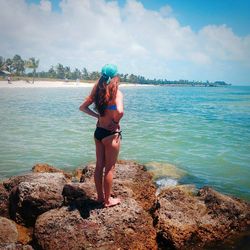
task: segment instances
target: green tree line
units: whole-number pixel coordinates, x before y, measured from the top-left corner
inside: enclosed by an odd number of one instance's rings
[[[43,78],[60,79],[76,80],[95,81],[100,78],[100,72],[96,71],[89,72],[85,66],[81,69],[76,68],[72,70],[69,66],[65,66],[59,63],[55,66],[51,66],[48,71],[44,71],[36,72],[39,65],[39,60],[32,57],[26,60],[22,59],[20,55],[16,55],[12,58],[5,58],[0,55],[0,69],[9,71],[13,75],[18,76],[22,76],[33,77],[33,83],[35,77]],[[143,76],[132,74],[119,74],[121,81],[127,83],[145,84],[166,85],[188,85],[195,86],[199,85],[206,86],[217,86],[228,85],[223,81],[210,82],[208,81],[204,82],[200,81],[179,80],[155,79],[150,79]],[[27,69],[32,69],[32,71],[26,73]]]

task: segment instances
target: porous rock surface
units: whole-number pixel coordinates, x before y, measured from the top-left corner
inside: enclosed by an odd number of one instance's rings
[[[17,228],[16,227],[14,222],[6,218],[2,217],[0,217],[0,244],[14,243],[17,242],[18,236]]]
[[[125,199],[129,197],[135,199],[146,211],[150,210],[155,201],[156,186],[154,184],[152,180],[152,174],[148,173],[143,165],[136,163],[137,162],[121,160],[117,162],[113,182],[113,195],[118,196]],[[87,192],[89,196],[94,197],[95,193],[94,180],[94,171],[95,165],[91,164],[85,167],[82,171],[81,182],[81,187]]]
[[[88,217],[84,219],[81,215],[78,209],[71,211],[64,207],[59,209],[51,210],[39,216],[36,222],[35,229],[35,235],[40,246],[44,249],[108,249],[157,249],[155,238],[155,229],[153,228],[152,217],[140,207],[134,199],[128,199],[121,204],[121,205],[110,208],[100,208],[94,207],[90,212]]]
[[[45,163],[38,163],[34,165],[32,169],[32,172],[37,173],[63,173],[63,175],[64,175],[66,179],[70,181],[72,177],[72,174],[70,173],[68,173],[60,169],[56,168],[55,167]]]
[[[29,250],[33,249],[31,245],[26,244],[27,242],[24,243],[20,242],[19,231],[17,227],[16,226],[15,222],[4,217],[0,217],[0,249],[6,249],[25,250]]]
[[[9,218],[9,210],[8,212],[9,206],[9,193],[4,186],[3,183],[0,183],[0,216],[6,217]]]
[[[201,188],[197,195],[192,195],[177,187],[172,187],[164,190],[158,197],[154,213],[154,220],[158,235],[158,239],[161,247],[169,247],[177,249],[198,249],[212,243],[222,241],[239,231],[249,230],[250,222],[250,207],[248,203],[219,193],[208,187]]]
[[[0,249],[54,249],[158,249],[202,249],[213,246],[219,241],[223,243],[225,239],[238,240],[237,233],[242,232],[249,238],[249,227],[250,223],[249,212],[249,203],[219,193],[207,187],[194,194],[193,189],[185,185],[167,188],[156,191],[151,174],[147,172],[144,166],[132,161],[117,161],[113,183],[113,195],[122,199],[121,204],[110,208],[104,208],[102,204],[96,202],[96,192],[94,182],[94,164],[90,164],[85,167],[79,168],[73,173],[67,173],[46,164],[36,165],[33,169],[33,173],[12,177],[0,184],[0,216],[13,219],[17,224],[8,222],[13,233],[10,241],[0,244]],[[2,232],[2,239],[7,239]]]
[[[22,176],[12,177],[8,182],[4,183],[9,187],[13,187],[11,190],[9,199],[10,201],[10,217],[19,223],[29,226],[33,226],[38,215],[39,215],[51,209],[62,206],[63,202],[63,198],[62,193],[63,188],[66,183],[66,179],[62,173],[32,173]]]

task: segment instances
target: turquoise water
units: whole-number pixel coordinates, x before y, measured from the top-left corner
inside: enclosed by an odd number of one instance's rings
[[[198,188],[208,184],[220,191],[250,200],[250,87],[227,87],[221,88],[149,86],[145,87],[122,87],[125,99],[125,115],[122,121],[123,138],[120,158],[134,160],[151,165],[160,166],[163,170],[166,163],[166,171],[161,173],[162,177],[168,176],[167,162],[174,165],[184,173],[177,181],[181,183],[194,183]],[[13,89],[1,88],[0,93],[0,175],[1,179],[17,174],[29,171],[34,164],[40,162],[45,162],[63,169],[73,169],[95,160],[95,150],[93,140],[93,133],[95,126],[94,118],[86,116],[78,110],[80,104],[91,88],[31,88],[27,89],[17,88]]]

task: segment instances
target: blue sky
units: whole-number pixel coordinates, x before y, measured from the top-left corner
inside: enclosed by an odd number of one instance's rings
[[[175,11],[175,15],[182,25],[189,25],[197,31],[207,24],[214,24],[218,25],[222,24],[226,24],[233,29],[234,32],[239,35],[245,35],[250,33],[250,0],[183,0],[171,0],[167,1],[142,1],[147,8],[151,8],[155,9],[159,8],[163,5],[167,4],[171,6]]]
[[[250,84],[250,17],[249,13],[250,1],[242,0],[185,0],[154,1],[142,0],[120,0],[116,1],[100,0],[1,0],[0,5],[1,24],[0,22],[1,36],[0,56],[13,57],[13,55],[18,54],[25,58],[33,56],[40,59],[39,70],[47,70],[50,66],[59,63],[69,66],[73,69],[86,67],[90,70],[99,70],[104,63],[111,62],[117,64],[121,73],[135,73],[151,78],[181,79],[209,81],[223,80],[233,84]],[[10,14],[15,8],[19,8],[14,19]]]
[[[141,0],[145,8],[153,10],[159,10],[162,6],[169,5],[175,10],[175,15],[178,19],[182,25],[190,25],[193,29],[197,31],[207,24],[214,24],[218,25],[222,24],[226,24],[233,29],[234,32],[239,35],[245,35],[250,34],[250,0]],[[59,4],[61,0],[51,0],[52,6],[53,11],[60,11]],[[126,0],[118,0],[119,4],[122,8],[126,3]],[[28,3],[34,3],[39,4],[40,0],[27,0]]]

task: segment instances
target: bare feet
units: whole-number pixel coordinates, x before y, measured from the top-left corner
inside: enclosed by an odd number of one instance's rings
[[[114,198],[110,197],[108,201],[108,203],[105,203],[105,207],[111,207],[117,205],[121,203],[121,200],[118,198]]]

